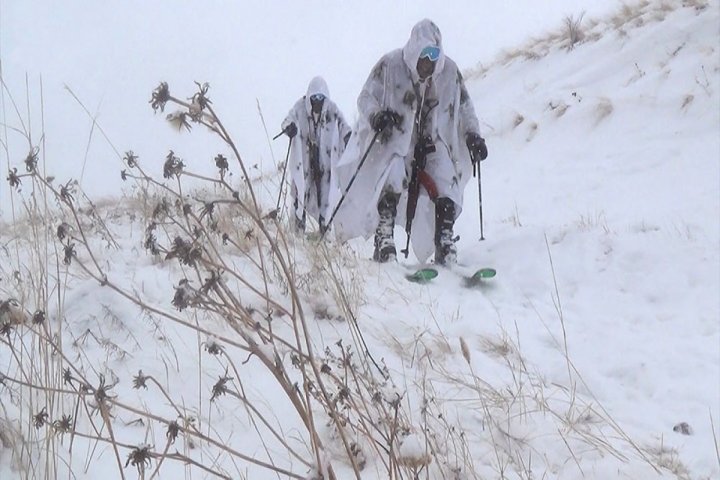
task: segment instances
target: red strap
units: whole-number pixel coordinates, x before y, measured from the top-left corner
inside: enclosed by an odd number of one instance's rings
[[[438,196],[438,190],[436,185],[434,181],[430,175],[426,171],[422,170],[418,172],[418,180],[420,184],[424,187],[428,194],[431,200],[434,201]]]

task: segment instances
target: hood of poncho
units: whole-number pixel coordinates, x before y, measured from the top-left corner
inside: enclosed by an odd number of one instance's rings
[[[403,60],[412,74],[413,80],[417,81],[419,77],[417,71],[417,63],[421,52],[425,47],[432,46],[436,46],[440,48],[440,56],[436,63],[434,71],[432,75],[433,79],[443,68],[445,60],[445,54],[442,45],[442,37],[439,29],[435,23],[428,19],[424,19],[419,22],[413,27],[409,40],[403,48]]]

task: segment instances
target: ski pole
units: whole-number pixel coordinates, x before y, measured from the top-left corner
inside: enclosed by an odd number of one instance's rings
[[[474,153],[470,150],[471,159],[473,166],[473,176],[476,176],[477,171],[478,186],[479,198],[479,208],[480,230],[480,241],[484,240],[483,223],[482,193],[481,178],[481,173],[480,160],[476,160]]]
[[[293,138],[290,138],[289,140],[285,163],[283,170],[276,207],[276,211],[279,212],[281,196],[284,188],[284,184],[289,161],[289,157]],[[282,131],[278,136],[282,134]],[[277,136],[274,138],[278,138]]]
[[[322,240],[325,234],[329,228],[337,212],[342,204],[357,176],[359,172],[370,152],[375,142],[381,131],[376,131],[367,149],[361,159],[357,168],[355,172],[351,178],[340,199],[334,209],[329,219],[326,224],[324,231],[322,231],[320,239]]]

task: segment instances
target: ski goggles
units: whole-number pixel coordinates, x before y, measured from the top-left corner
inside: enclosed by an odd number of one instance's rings
[[[320,102],[324,101],[325,97],[326,96],[321,93],[317,93],[310,96],[310,100],[313,102]]]
[[[427,58],[431,61],[434,62],[438,60],[440,55],[441,49],[437,46],[428,46],[424,47],[420,53],[419,59]]]

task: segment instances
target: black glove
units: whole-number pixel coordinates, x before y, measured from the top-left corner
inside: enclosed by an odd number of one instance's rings
[[[296,136],[298,131],[296,126],[294,122],[286,126],[282,133],[284,133],[291,139],[295,136]]]
[[[374,114],[371,120],[371,125],[373,129],[377,132],[385,130],[388,126],[391,127],[399,124],[401,119],[400,115],[396,112],[390,109],[385,110],[381,111]]]
[[[475,164],[479,161],[485,160],[488,155],[488,151],[484,139],[476,133],[472,132],[467,134],[466,139],[466,143],[469,150],[472,162]]]
[[[352,132],[348,132],[345,136],[344,139],[344,143],[345,147],[346,147],[348,143],[351,136]]]

